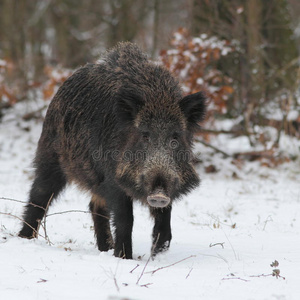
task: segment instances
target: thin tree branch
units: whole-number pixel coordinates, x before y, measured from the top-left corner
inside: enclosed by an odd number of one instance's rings
[[[19,220],[25,224],[32,229],[35,233],[36,234],[40,236],[46,240],[46,237],[38,233],[39,232],[28,223],[26,222],[21,218],[17,216],[10,213],[8,213],[0,212],[0,214],[9,216],[15,218]]]
[[[224,243],[226,242],[223,242],[221,243],[210,244],[209,247],[213,247],[217,245],[221,245],[224,250]]]
[[[227,153],[212,145],[198,139],[195,139],[195,141],[200,143],[207,147],[208,147],[219,153],[220,153],[226,158],[231,157],[231,155]]]
[[[231,277],[227,278],[222,278],[222,280],[240,280],[245,282],[249,282],[250,281],[239,277],[235,277],[229,278]]]
[[[45,210],[45,214],[43,222],[43,227],[45,235],[46,238],[48,243],[51,244],[52,244],[47,234],[46,227],[46,222],[47,214],[49,207],[54,195],[54,193],[52,193],[51,197],[49,199]]]
[[[152,275],[158,271],[171,267],[177,264],[189,259],[193,257],[196,257],[196,255],[192,255],[188,257],[187,257],[172,264],[162,267],[156,269],[151,271],[145,272],[145,274],[151,273]]]
[[[141,273],[136,283],[138,286],[139,282],[144,274],[146,268],[153,254],[153,250],[154,250],[156,246],[160,236],[160,234],[159,232],[156,240],[152,248],[151,253]]]

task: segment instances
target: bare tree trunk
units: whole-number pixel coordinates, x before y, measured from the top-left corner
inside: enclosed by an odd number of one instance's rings
[[[154,57],[157,49],[158,44],[159,26],[159,15],[160,9],[159,4],[159,0],[154,0],[154,6],[153,11],[154,15],[153,22],[153,36],[152,53],[152,57]]]
[[[246,11],[247,25],[246,29],[247,37],[247,60],[249,63],[249,73],[251,85],[248,96],[249,101],[254,102],[254,104],[258,104],[260,98],[264,96],[264,68],[262,56],[262,52],[261,48],[263,43],[261,34],[262,28],[262,11],[261,0],[247,0],[247,7]]]
[[[264,95],[264,88],[265,82],[263,77],[264,71],[261,49],[262,41],[261,32],[262,28],[261,24],[262,20],[262,13],[261,0],[247,0],[246,17],[246,22],[247,56],[247,60],[248,68],[247,72],[249,79],[247,91],[246,102],[246,107],[244,119],[245,121],[245,130],[249,139],[251,146],[255,143],[251,139],[251,132],[253,132],[250,121],[251,117],[254,112],[256,107],[259,107],[259,103],[263,100],[262,98]]]
[[[3,39],[1,44],[4,58],[8,60],[13,65],[12,71],[7,74],[7,83],[14,89],[14,93],[18,95],[19,100],[23,98],[25,94],[27,83],[27,72],[25,62],[26,38],[26,26],[27,10],[26,3],[25,1],[9,0],[5,0],[2,4],[3,13],[2,14],[1,28]]]

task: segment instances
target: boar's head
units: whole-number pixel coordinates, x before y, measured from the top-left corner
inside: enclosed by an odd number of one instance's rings
[[[193,134],[204,117],[206,108],[205,95],[200,92],[184,97],[177,98],[172,100],[166,96],[154,98],[127,88],[120,93],[116,107],[119,124],[121,128],[120,157],[117,164],[116,173],[117,181],[126,192],[135,199],[139,199],[153,207],[166,207],[175,199],[188,192],[199,185],[200,180],[193,166],[192,142]]]

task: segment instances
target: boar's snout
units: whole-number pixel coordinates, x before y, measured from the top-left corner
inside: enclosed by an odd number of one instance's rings
[[[156,191],[148,196],[147,199],[148,204],[152,207],[158,208],[162,208],[168,206],[171,200],[167,195],[165,195],[163,191],[159,190]]]
[[[179,179],[176,174],[172,173],[170,168],[164,171],[155,169],[149,171],[146,176],[142,176],[142,180],[145,185],[145,189],[147,192],[147,201],[150,206],[156,208],[162,208],[166,207],[172,202],[171,198],[175,195],[174,191],[178,188]]]

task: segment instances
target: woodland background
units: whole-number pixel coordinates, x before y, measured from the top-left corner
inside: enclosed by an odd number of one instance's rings
[[[210,142],[216,134],[225,134],[234,137],[246,135],[252,150],[245,153],[234,153],[235,158],[254,160],[268,160],[273,165],[296,158],[277,151],[282,134],[300,138],[300,69],[299,64],[300,42],[300,2],[296,0],[231,0],[175,0],[90,0],[82,1],[60,0],[0,0],[0,127],[2,117],[19,102],[38,98],[45,100],[45,107],[22,115],[25,121],[33,118],[42,119],[42,112],[62,82],[77,68],[88,62],[96,61],[106,49],[112,47],[119,41],[134,41],[147,51],[152,59],[158,59],[181,80],[185,94],[205,89],[210,99],[209,112],[200,139],[203,144],[209,147],[213,147]],[[216,151],[227,155],[226,150],[214,147]]]
[[[299,277],[300,261],[300,184],[300,0],[294,0],[60,0],[0,0],[0,291],[1,299],[91,299],[157,299],[235,299],[298,300],[300,293]],[[73,185],[69,186],[58,201],[50,207],[42,223],[39,239],[28,240],[18,238],[24,208],[34,176],[33,160],[47,107],[58,88],[75,69],[89,62],[96,61],[105,50],[124,40],[137,42],[153,59],[158,60],[180,79],[185,94],[205,89],[209,97],[209,110],[201,131],[195,138],[194,152],[202,162],[195,167],[201,178],[201,186],[172,206],[172,243],[169,251],[152,261],[150,257],[152,222],[147,208],[134,201],[133,260],[121,260],[113,257],[113,251],[99,253],[94,244],[94,231],[88,206],[91,195],[78,189]]]

